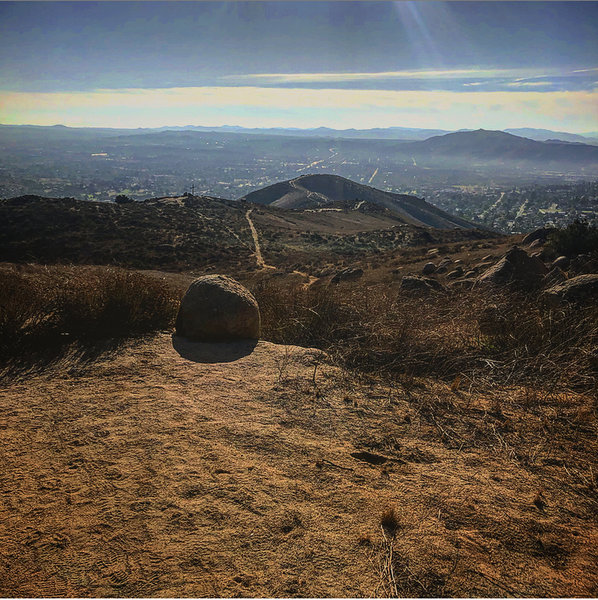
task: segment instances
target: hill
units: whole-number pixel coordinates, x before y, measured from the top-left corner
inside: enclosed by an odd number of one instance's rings
[[[317,267],[323,264],[342,264],[345,259],[360,252],[366,256],[415,244],[455,242],[460,240],[493,237],[491,233],[473,229],[456,228],[455,222],[442,217],[443,213],[417,198],[407,197],[403,204],[414,218],[400,217],[397,209],[391,210],[379,204],[357,202],[346,210],[319,210],[291,211],[277,206],[259,205],[205,196],[182,195],[121,204],[80,200],[72,198],[48,198],[37,196],[23,196],[0,201],[0,255],[4,261],[23,262],[93,264],[176,271],[225,267],[235,273],[255,269],[255,244],[248,217],[250,209],[266,263],[285,267],[300,262]],[[431,226],[418,226],[425,218]],[[384,192],[361,186],[384,196]],[[389,195],[388,203],[392,208],[393,195]],[[443,226],[453,229],[436,229]]]
[[[334,175],[324,174],[320,175],[306,175],[290,180],[277,183],[244,196],[241,200],[291,210],[353,209],[376,210],[382,209],[399,218],[407,224],[437,228],[457,228],[474,229],[474,225],[462,219],[450,215],[434,207],[422,199],[412,196],[387,192]]]
[[[598,143],[596,136],[576,134],[567,132],[548,130],[549,129],[526,128],[513,128],[509,129],[504,129],[505,132],[518,136],[527,138],[538,141],[547,141],[551,139],[555,139],[567,142],[576,142],[593,145],[597,145]]]
[[[201,266],[207,268],[213,261],[229,266],[248,261],[252,251],[251,237],[247,231],[243,208],[231,201],[208,197],[181,197],[163,198],[125,204],[85,201],[72,198],[46,198],[35,196],[24,196],[0,201],[0,255],[4,260],[17,262],[38,261],[43,263],[70,262],[78,264],[109,264],[140,268],[160,268],[179,270]]]
[[[568,164],[598,164],[598,147],[585,144],[557,143],[554,139],[551,143],[541,142],[499,131],[480,130],[457,132],[439,136],[435,136],[423,141],[407,143],[397,147],[398,152],[410,152],[415,155],[430,158],[444,157],[448,159],[460,158],[480,162],[495,162],[520,161]]]

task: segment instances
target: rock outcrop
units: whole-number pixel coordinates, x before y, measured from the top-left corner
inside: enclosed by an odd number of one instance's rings
[[[540,244],[544,244],[551,233],[555,231],[555,228],[544,227],[533,231],[527,234],[523,239],[521,243],[525,246],[529,246],[535,242],[540,240]]]
[[[182,300],[176,322],[176,334],[195,341],[212,342],[226,342],[237,340],[259,338],[261,322],[259,308],[256,300],[248,290],[232,278],[221,275],[207,275],[199,278],[192,282]]]
[[[491,284],[504,286],[510,284],[523,289],[533,289],[541,286],[545,275],[548,271],[543,262],[538,257],[531,257],[523,250],[515,245],[500,261],[480,275],[478,279],[478,283],[483,284]]]
[[[547,290],[542,294],[542,298],[549,304],[556,306],[565,302],[588,303],[598,303],[598,274],[586,274],[574,277],[552,287]]]

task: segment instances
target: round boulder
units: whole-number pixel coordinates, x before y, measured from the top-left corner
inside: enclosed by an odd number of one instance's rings
[[[424,265],[422,272],[425,275],[433,274],[436,270],[436,266],[433,262],[429,262]]]
[[[192,282],[182,300],[176,322],[176,334],[192,340],[207,342],[225,342],[238,340],[259,338],[261,321],[258,304],[254,297],[246,288],[230,277],[219,275],[207,275],[199,278]]]

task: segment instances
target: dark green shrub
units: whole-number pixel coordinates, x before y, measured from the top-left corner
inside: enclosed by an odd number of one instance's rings
[[[556,255],[575,256],[581,254],[598,253],[598,227],[581,220],[576,220],[565,228],[556,230],[549,235],[547,244],[547,248]]]

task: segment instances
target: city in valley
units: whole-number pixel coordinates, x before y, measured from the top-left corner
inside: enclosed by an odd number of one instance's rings
[[[31,194],[52,197],[66,196],[94,201],[112,201],[121,193],[135,200],[193,192],[197,194],[236,200],[262,187],[306,174],[335,174],[382,190],[422,197],[442,209],[463,217],[481,226],[505,233],[519,233],[543,226],[565,225],[578,218],[594,223],[598,218],[598,139],[586,137],[587,156],[579,156],[580,143],[525,140],[561,153],[547,160],[534,154],[537,150],[524,148],[518,159],[512,159],[504,149],[482,159],[475,156],[476,137],[486,137],[482,142],[491,152],[495,137],[505,137],[515,148],[522,137],[502,132],[469,132],[472,139],[457,140],[455,149],[462,153],[431,154],[404,136],[423,137],[417,130],[395,133],[400,139],[360,138],[358,133],[329,130],[280,131],[275,135],[270,131],[197,131],[192,129],[157,131],[2,126],[0,130],[0,147],[3,157],[0,167],[0,198]],[[366,133],[370,136],[394,134],[392,130]],[[427,138],[431,142],[447,133]]]

